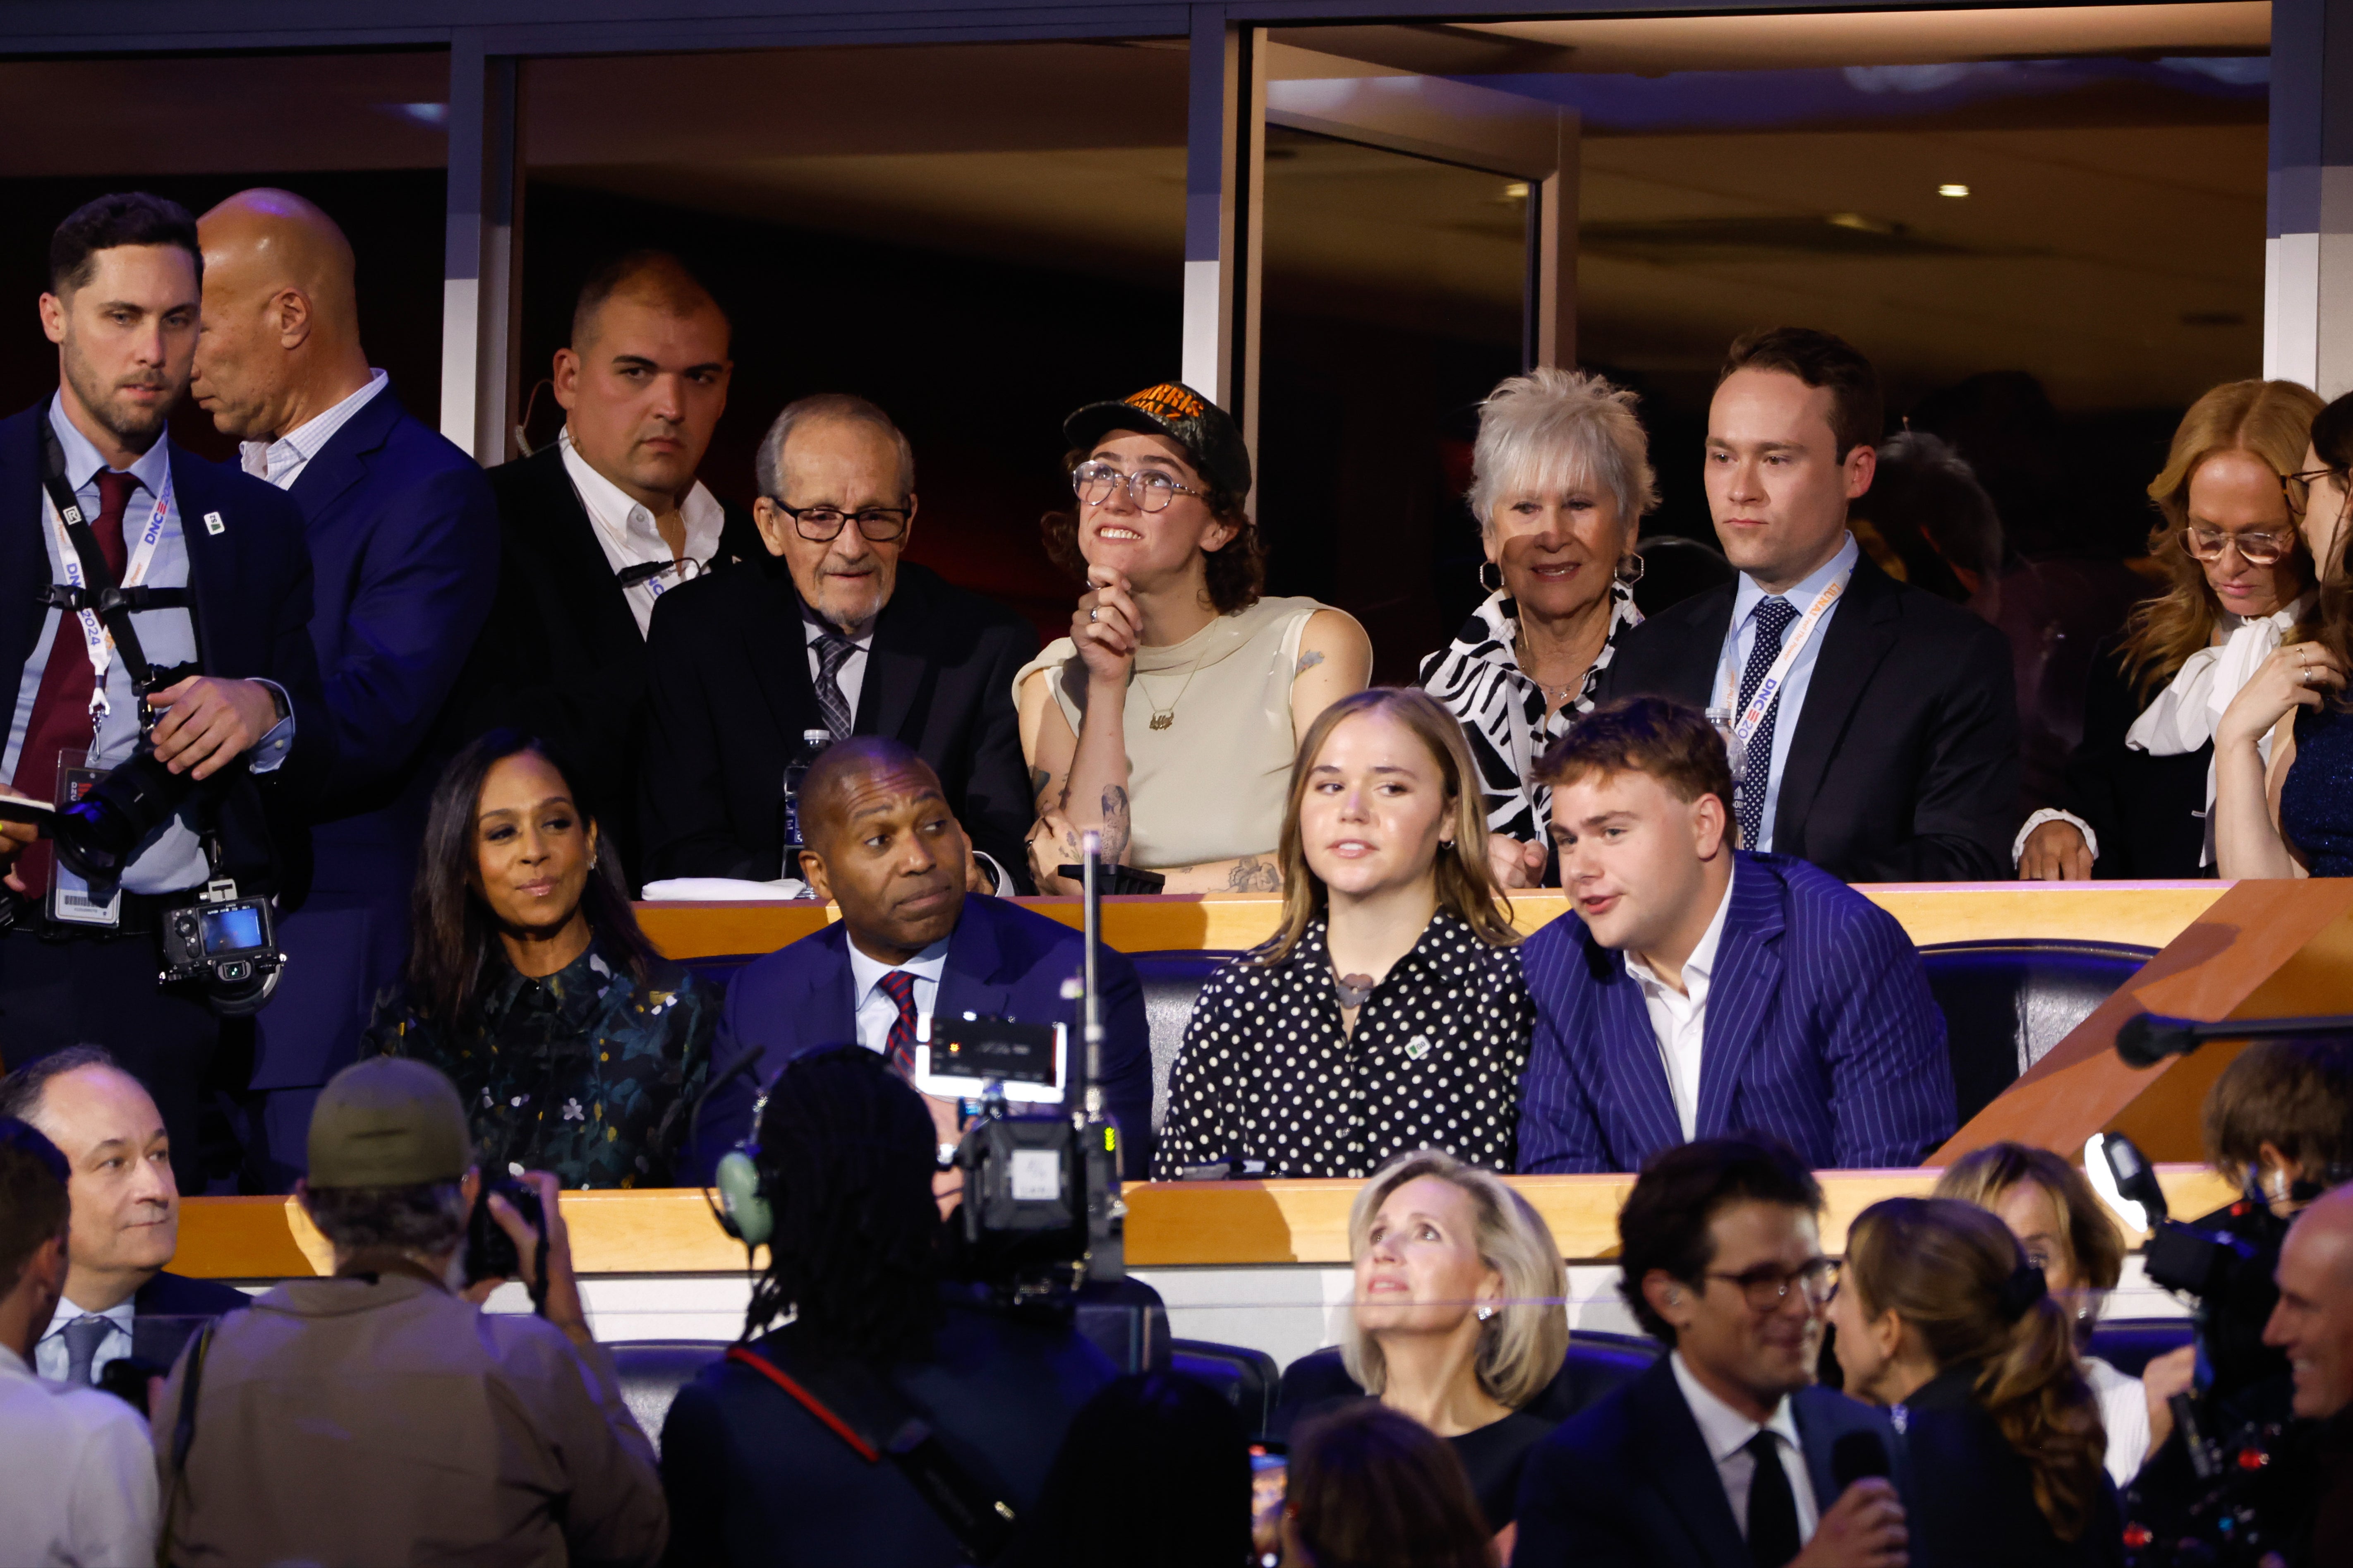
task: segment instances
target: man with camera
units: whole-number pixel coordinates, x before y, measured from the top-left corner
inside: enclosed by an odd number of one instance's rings
[[[60,385],[52,397],[0,425],[0,665],[18,668],[13,721],[0,766],[9,794],[58,811],[19,807],[0,828],[6,938],[0,941],[0,1034],[10,1068],[80,1042],[104,1044],[147,1086],[163,1112],[180,1187],[202,1191],[196,1117],[226,1013],[249,1012],[266,999],[277,968],[270,905],[279,861],[256,776],[310,774],[331,747],[327,729],[311,722],[319,694],[311,641],[311,572],[299,514],[289,499],[254,478],[174,450],[164,422],[188,387],[198,332],[202,267],[195,221],[175,203],[133,193],[100,197],[70,215],[54,234],[39,315],[58,353]]]
[[[335,1250],[333,1277],[282,1283],[190,1345],[157,1403],[153,1423],[167,1527],[178,1561],[216,1563],[476,1561],[651,1564],[661,1555],[669,1523],[650,1446],[623,1402],[613,1361],[589,1331],[553,1176],[533,1171],[520,1202],[484,1193],[458,1093],[437,1069],[405,1058],[375,1057],[342,1070],[321,1093],[310,1128],[304,1208]],[[489,1223],[512,1245],[512,1268],[540,1297],[542,1316],[483,1313],[478,1305],[497,1284]]]

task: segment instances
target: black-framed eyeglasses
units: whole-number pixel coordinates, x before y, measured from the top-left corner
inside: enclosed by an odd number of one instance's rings
[[[2284,495],[2293,514],[2301,516],[2308,502],[2308,493],[2311,483],[2323,479],[2331,479],[2342,483],[2345,477],[2333,469],[2323,468],[2318,470],[2300,471],[2281,476],[2280,482]]]
[[[829,542],[837,537],[853,515],[861,536],[871,543],[891,543],[903,536],[913,514],[912,508],[869,507],[851,514],[831,507],[796,508],[773,496],[767,498],[771,505],[792,519],[798,535],[812,542]]]
[[[1760,1314],[1775,1311],[1787,1300],[1793,1287],[1801,1287],[1810,1306],[1824,1307],[1835,1297],[1842,1269],[1841,1260],[1818,1256],[1793,1272],[1767,1264],[1737,1274],[1710,1270],[1705,1278],[1725,1280],[1739,1287],[1750,1309]]]
[[[1176,494],[1204,496],[1207,492],[1182,484],[1167,473],[1148,468],[1126,473],[1108,463],[1092,461],[1081,464],[1071,472],[1074,493],[1088,506],[1107,504],[1115,490],[1124,484],[1134,505],[1146,513],[1160,513],[1168,507]]]
[[[2257,567],[2274,566],[2293,552],[2299,540],[2294,530],[2280,534],[2250,531],[2236,532],[2194,525],[2185,528],[2181,536],[2186,551],[2199,561],[2211,563],[2221,560],[2227,549],[2234,548],[2247,564]]]

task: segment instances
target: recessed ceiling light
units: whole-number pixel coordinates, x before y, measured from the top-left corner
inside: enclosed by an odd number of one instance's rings
[[[1970,194],[1970,188],[1967,184],[1954,183],[1945,183],[1937,186],[1937,193],[1940,196],[1957,198],[1968,197]]]

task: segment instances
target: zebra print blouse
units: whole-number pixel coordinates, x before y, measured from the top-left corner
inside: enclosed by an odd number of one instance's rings
[[[1605,641],[1575,700],[1547,720],[1543,691],[1518,668],[1514,649],[1517,629],[1515,603],[1499,590],[1480,606],[1449,647],[1427,657],[1419,671],[1421,686],[1459,717],[1482,779],[1489,829],[1525,842],[1545,841],[1549,826],[1550,789],[1529,779],[1534,762],[1584,713],[1594,707],[1599,680],[1623,631],[1643,620],[1628,584],[1612,582],[1611,619]]]

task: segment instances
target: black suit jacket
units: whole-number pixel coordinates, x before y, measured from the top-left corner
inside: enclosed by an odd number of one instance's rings
[[[1754,1568],[1744,1532],[1667,1358],[1663,1357],[1638,1378],[1568,1422],[1528,1454],[1521,1485],[1514,1568]],[[1839,1494],[1829,1462],[1836,1441],[1850,1431],[1877,1434],[1889,1454],[1894,1484],[1909,1504],[1909,1479],[1898,1443],[1883,1414],[1833,1391],[1816,1387],[1792,1395],[1793,1412],[1819,1512],[1828,1510]]]
[[[2215,866],[2200,864],[2205,841],[2206,782],[2212,758],[2211,741],[2194,752],[2163,757],[2135,750],[2125,744],[2131,725],[2149,705],[2126,676],[2117,639],[2105,643],[2094,657],[2086,681],[2083,737],[2064,765],[2063,805],[2092,825],[2100,844],[2094,875],[2105,879],[2187,879],[2216,875]]]
[[[210,780],[227,866],[247,891],[277,891],[292,903],[307,882],[307,837],[291,806],[322,784],[333,756],[332,725],[324,708],[309,630],[312,603],[312,571],[301,515],[290,498],[231,465],[213,464],[174,445],[169,459],[174,501],[185,537],[199,668],[224,679],[266,679],[278,684],[289,698],[296,726],[292,750],[281,767],[259,781],[241,762]],[[47,399],[0,424],[0,666],[12,703],[18,673],[41,636],[46,610],[39,598],[51,583],[42,509],[43,429],[50,403]]]
[[[649,716],[639,810],[644,841],[643,880],[697,875],[768,879],[782,874],[779,801],[785,768],[805,729],[824,727],[813,688],[798,593],[781,566],[764,571],[735,570],[686,584],[659,601],[648,643]],[[853,732],[902,739],[939,773],[949,804],[976,848],[988,853],[1028,892],[1024,838],[1035,817],[1011,693],[1012,677],[1038,652],[1035,632],[1022,619],[918,566],[902,562],[892,598],[878,615]]]
[[[642,882],[634,811],[636,763],[644,745],[646,642],[564,465],[560,442],[489,471],[501,524],[498,596],[458,689],[468,695],[460,720],[463,739],[501,724],[543,737],[560,749],[582,776],[574,781],[618,853],[633,887]],[[769,558],[748,513],[728,505],[716,566],[728,569]]]
[[[1847,594],[1829,621],[1792,738],[1776,809],[1773,850],[1807,860],[1849,883],[2000,880],[2015,874],[2009,850],[2017,823],[2021,770],[2016,703],[2010,646],[1996,628],[1943,599],[1895,581],[1865,556],[1858,561]],[[1729,630],[1736,582],[1674,605],[1624,634],[1602,678],[1601,698],[1650,694],[1674,697],[1704,709],[1713,700],[1720,654]]]
[[[177,1276],[167,1271],[158,1273],[138,1290],[133,1298],[135,1316],[183,1316],[215,1315],[246,1307],[252,1299],[245,1292],[213,1280]]]

